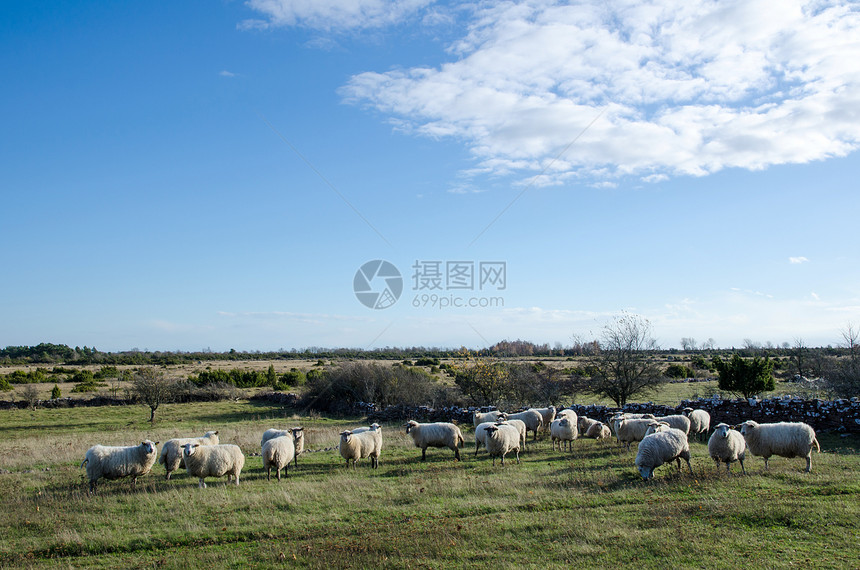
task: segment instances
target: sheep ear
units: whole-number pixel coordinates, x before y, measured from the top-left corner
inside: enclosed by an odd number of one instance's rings
[[[220,432],[216,430],[214,433],[216,435],[220,434],[218,433]]]
[[[154,442],[154,445],[159,445],[160,443],[160,441],[156,441],[158,442]]]

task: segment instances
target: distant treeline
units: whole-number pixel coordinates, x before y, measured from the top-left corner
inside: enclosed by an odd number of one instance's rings
[[[93,365],[172,365],[206,361],[339,359],[358,360],[389,359],[387,360],[459,358],[463,355],[462,348],[416,347],[389,347],[369,349],[351,348],[326,348],[314,347],[264,352],[258,351],[247,352],[231,349],[226,352],[215,352],[207,350],[189,352],[181,351],[143,351],[136,349],[117,352],[103,352],[94,347],[71,347],[61,344],[42,343],[35,346],[9,346],[0,350],[0,365],[40,364]],[[509,341],[504,340],[489,347],[471,351],[472,355],[480,357],[569,357],[592,356],[600,352],[599,341],[578,342],[564,348],[560,345],[538,344],[522,340]],[[823,356],[840,356],[848,353],[848,349],[829,346],[815,349],[807,347],[784,347],[752,347],[725,349],[691,350],[668,349],[657,351],[661,354],[703,354],[736,353],[743,357],[762,356],[794,356],[799,350]]]

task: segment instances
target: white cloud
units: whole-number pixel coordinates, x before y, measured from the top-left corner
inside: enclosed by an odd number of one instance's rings
[[[809,261],[808,258],[801,256],[797,256],[799,257],[789,257],[789,260],[790,264],[801,264]]]
[[[218,73],[222,77],[232,78],[237,76],[238,75],[234,73],[226,70],[223,70]]]
[[[370,105],[390,115],[400,129],[430,137],[453,137],[466,142],[478,163],[473,173],[539,172],[597,116],[597,120],[545,176],[557,178],[566,174],[602,178],[635,175],[652,182],[679,175],[705,175],[731,166],[757,170],[776,164],[805,162],[846,155],[860,145],[860,13],[843,0],[737,0],[731,1],[693,0],[564,3],[548,0],[476,4],[466,36],[448,48],[453,60],[440,66],[366,72],[353,76],[342,90],[346,100]]]
[[[323,30],[340,30],[370,28],[376,28],[397,23],[414,15],[433,2],[433,0],[247,0],[246,5],[264,16],[264,19],[248,19],[239,24],[240,29],[263,29],[273,27],[300,26]],[[438,19],[439,15],[429,15],[431,19]]]

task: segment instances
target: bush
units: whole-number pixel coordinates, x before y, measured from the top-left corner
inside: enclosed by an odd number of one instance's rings
[[[12,387],[5,377],[0,376],[0,391],[8,391],[12,390]]]
[[[94,392],[102,387],[106,387],[107,383],[96,382],[93,372],[89,370],[80,370],[75,373],[71,379],[72,382],[76,382],[76,386],[72,390],[73,393],[81,393]]]
[[[683,378],[691,378],[695,376],[695,374],[693,370],[683,365],[679,364],[670,364],[667,368],[665,373],[667,377],[676,379]]]
[[[55,385],[52,390],[51,395],[51,399],[57,399],[61,398],[61,391],[57,383]]]
[[[734,354],[731,361],[725,362],[719,357],[714,357],[713,364],[719,374],[718,386],[722,390],[741,395],[746,398],[766,392],[775,390],[775,381],[773,375],[773,362],[766,356],[762,359],[757,356],[751,359],[743,359],[738,354]]]

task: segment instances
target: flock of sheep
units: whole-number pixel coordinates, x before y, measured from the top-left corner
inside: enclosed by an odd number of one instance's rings
[[[557,410],[551,406],[509,414],[499,411],[474,414],[475,456],[483,444],[492,459],[500,458],[503,466],[507,454],[514,454],[517,462],[531,430],[536,441],[538,431],[548,431],[554,449],[572,449],[573,442],[581,436],[594,439],[608,439],[614,434],[619,444],[639,443],[635,464],[641,476],[647,481],[658,466],[676,461],[680,471],[682,458],[692,473],[688,436],[705,437],[710,430],[710,415],[705,411],[686,408],[682,414],[657,417],[650,414],[617,413],[605,423],[576,414],[572,409]],[[133,482],[150,471],[156,461],[164,465],[167,479],[179,468],[185,468],[191,477],[197,477],[201,488],[206,487],[205,478],[226,476],[238,485],[245,458],[240,448],[231,444],[220,444],[217,431],[209,431],[201,437],[172,439],[164,443],[160,456],[157,451],[158,442],[146,440],[135,446],[93,446],[87,452],[81,467],[86,465],[90,491],[94,492],[97,480],[131,477]],[[806,458],[806,472],[811,472],[811,449],[821,450],[814,431],[808,424],[797,422],[762,424],[749,420],[733,427],[723,423],[716,426],[708,442],[708,453],[718,466],[724,462],[728,471],[732,462],[739,462],[745,475],[744,462],[746,451],[764,458],[766,470],[770,456]],[[279,481],[282,469],[287,476],[290,463],[297,465],[298,457],[304,450],[304,431],[300,426],[286,430],[268,429],[261,438],[262,463],[269,480],[273,467]],[[447,422],[421,423],[410,420],[403,426],[417,448],[421,448],[423,462],[428,447],[451,449],[457,461],[465,441],[459,426]],[[338,449],[347,466],[369,457],[373,468],[377,468],[383,445],[381,425],[375,424],[341,432]]]

